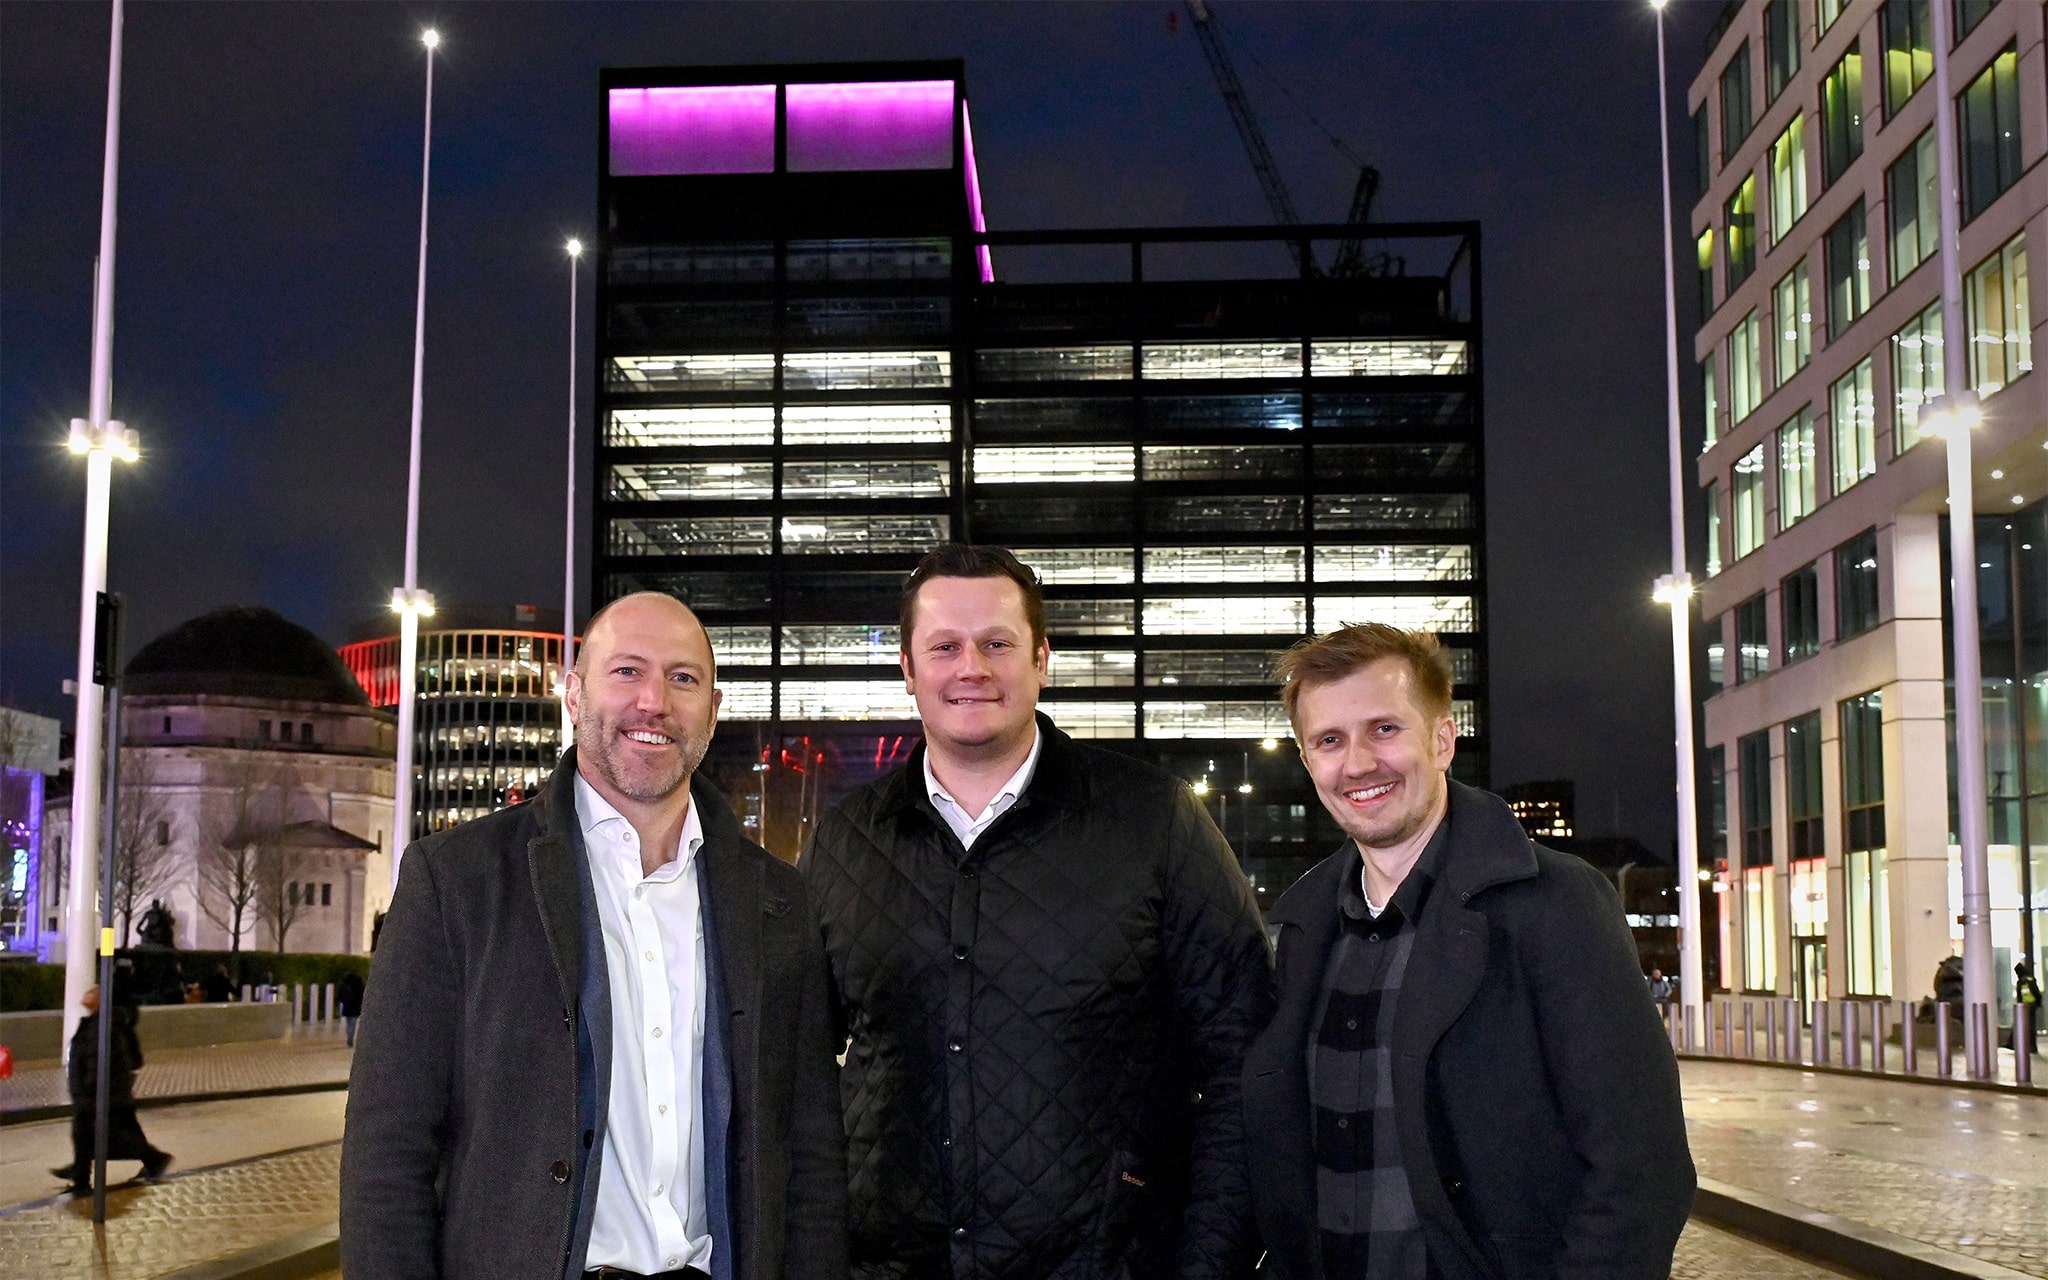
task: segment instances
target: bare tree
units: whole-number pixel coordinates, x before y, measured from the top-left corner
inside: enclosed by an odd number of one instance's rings
[[[170,808],[161,789],[161,777],[155,758],[142,749],[124,749],[118,782],[119,794],[115,815],[113,905],[121,921],[121,938],[131,941],[139,904],[143,906],[172,883],[176,868],[169,833]]]
[[[295,842],[293,829],[288,825],[278,833],[278,838],[259,848],[255,866],[256,894],[254,903],[259,919],[268,926],[274,950],[283,953],[289,929],[299,917],[303,908],[311,905],[310,886],[302,885],[300,878],[311,862],[310,851]]]
[[[224,786],[209,802],[196,858],[202,911],[230,935],[230,952],[240,952],[244,930],[253,924],[267,862],[275,860],[274,850],[283,842],[293,778],[288,768],[252,761],[236,763],[223,770]]]

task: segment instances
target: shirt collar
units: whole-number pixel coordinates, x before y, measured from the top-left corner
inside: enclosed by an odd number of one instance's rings
[[[1447,852],[1450,836],[1450,814],[1448,808],[1409,873],[1395,891],[1378,920],[1384,922],[1391,916],[1400,921],[1412,922],[1418,918],[1431,886],[1440,874]],[[1360,873],[1339,878],[1339,909],[1345,917],[1359,921],[1373,920],[1364,891],[1363,861],[1361,857]]]
[[[579,773],[574,777],[578,819],[587,850],[593,846],[592,836],[600,837],[595,844],[608,850],[617,850],[621,842],[617,839],[620,830],[631,830],[631,822]],[[700,812],[693,798],[687,809],[678,847],[678,856],[647,876],[641,875],[639,854],[635,851],[628,858],[632,880],[673,878],[692,862],[704,841]]]
[[[1023,762],[991,799],[985,813],[995,810],[1000,805],[1007,808],[1006,801],[1013,803],[1030,784],[1038,764],[1044,740],[1043,735],[1034,722],[1032,746]],[[944,789],[933,772],[928,745],[923,756],[923,773],[928,796],[936,809],[943,802],[964,813],[964,807]],[[981,815],[967,814],[967,818],[974,819]]]

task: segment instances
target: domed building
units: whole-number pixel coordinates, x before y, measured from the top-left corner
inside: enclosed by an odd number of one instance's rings
[[[123,672],[119,812],[114,824],[117,854],[116,923],[124,944],[141,941],[139,926],[154,900],[163,902],[172,940],[179,948],[228,949],[238,933],[242,950],[367,953],[375,920],[390,900],[396,717],[374,708],[336,652],[311,632],[268,609],[237,607],[202,615],[157,637],[135,655]],[[68,805],[58,801],[47,816],[45,878],[61,878],[70,828]],[[42,897],[49,931],[63,927],[60,886],[50,883]],[[62,947],[46,933],[45,950]]]

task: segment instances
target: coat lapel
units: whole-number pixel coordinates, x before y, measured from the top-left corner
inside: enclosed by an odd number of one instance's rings
[[[577,830],[574,785],[576,770],[573,747],[556,769],[536,807],[539,833],[528,845],[528,870],[545,934],[558,979],[563,1010],[576,1011],[583,972],[582,880],[586,879],[574,834]]]

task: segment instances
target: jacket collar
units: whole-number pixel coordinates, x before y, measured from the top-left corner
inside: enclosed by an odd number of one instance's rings
[[[1019,797],[1017,807],[1044,805],[1070,810],[1082,807],[1089,797],[1089,781],[1082,759],[1082,749],[1041,711],[1034,713],[1041,743],[1039,762],[1024,793]],[[920,742],[907,762],[880,783],[878,814],[890,818],[913,808],[932,812],[924,784],[925,743]]]

